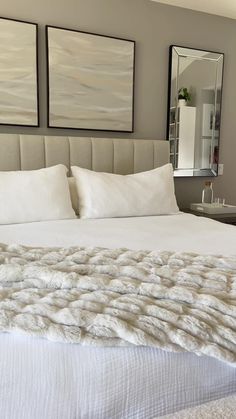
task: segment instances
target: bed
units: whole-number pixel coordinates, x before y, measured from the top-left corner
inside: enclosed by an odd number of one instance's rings
[[[199,357],[192,353],[170,353],[159,349],[146,347],[88,347],[75,344],[57,343],[38,338],[33,338],[16,333],[0,333],[0,401],[1,417],[8,419],[30,418],[39,419],[102,418],[116,419],[136,418],[140,419],[155,418],[170,414],[175,418],[175,412],[232,395],[236,392],[236,369],[208,356]],[[172,215],[89,220],[74,219],[0,226],[0,242],[8,244],[17,243],[27,246],[60,247],[74,246],[139,249],[230,255],[235,253],[236,243],[235,227],[183,213]],[[160,166],[168,161],[168,145],[164,141],[103,139],[83,139],[35,136],[1,135],[0,140],[0,149],[8,150],[8,156],[0,154],[0,170],[10,170],[31,169],[62,162],[69,167],[73,158],[73,163],[98,171],[107,171],[125,174],[147,170]],[[124,162],[122,156],[122,148],[126,150]],[[31,155],[35,156],[32,162]]]

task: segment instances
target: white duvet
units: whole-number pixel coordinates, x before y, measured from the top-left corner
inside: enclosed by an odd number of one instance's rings
[[[73,344],[52,343],[42,339],[23,337],[16,335],[0,334],[0,418],[9,419],[73,419],[78,418],[99,419],[128,418],[147,419],[169,414],[176,411],[236,393],[236,370],[218,361],[205,356],[199,357],[191,353],[175,354],[156,349],[139,347],[129,348],[105,348],[83,347]],[[69,246],[73,245],[112,247],[125,247],[133,249],[149,249],[187,251],[227,255],[236,254],[236,228],[187,214],[168,216],[97,220],[70,220],[6,226],[0,226],[0,242],[11,243],[19,243],[31,246]]]

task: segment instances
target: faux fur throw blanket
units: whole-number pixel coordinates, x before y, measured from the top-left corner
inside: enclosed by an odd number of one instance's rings
[[[164,416],[159,417],[159,419],[232,419],[236,417],[235,410],[236,412],[236,396],[235,395],[224,398],[210,402],[191,408],[177,412]],[[153,418],[156,419],[158,418]]]
[[[236,365],[236,257],[207,256],[188,253],[177,253],[165,251],[135,251],[124,249],[84,248],[29,248],[24,246],[0,244],[0,332],[18,332],[33,336],[43,337],[56,341],[78,343],[85,345],[117,346],[138,345],[152,346],[170,351],[189,351],[201,355],[209,355],[225,362]]]

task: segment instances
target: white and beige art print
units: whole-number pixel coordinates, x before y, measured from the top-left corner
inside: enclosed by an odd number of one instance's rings
[[[131,41],[48,26],[47,31],[48,75],[48,101],[49,105],[48,120],[48,126],[53,127],[133,132],[133,92],[134,70],[134,56],[135,42]]]
[[[38,126],[38,111],[37,66],[37,25],[25,22],[2,18],[0,18],[0,124],[31,126]]]

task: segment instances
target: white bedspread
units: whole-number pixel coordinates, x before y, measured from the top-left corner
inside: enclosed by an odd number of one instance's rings
[[[113,248],[124,247],[131,249],[148,249],[178,251],[187,251],[199,253],[206,253],[230,255],[236,253],[236,230],[234,226],[224,224],[208,219],[201,217],[197,217],[190,214],[180,213],[176,215],[141,217],[119,218],[110,219],[66,220],[0,226],[0,242],[5,243],[18,243],[31,246],[88,246]]]
[[[83,347],[72,344],[63,344],[9,334],[0,334],[0,417],[6,419],[125,419],[129,418],[146,419],[153,418],[236,393],[236,370],[207,356],[199,357],[191,353],[175,354],[152,348],[99,348]],[[186,214],[172,216],[149,217],[107,220],[75,220],[48,222],[0,227],[0,242],[12,243],[16,242],[31,246],[68,246],[79,245],[86,246],[127,247],[133,249],[151,249],[229,254],[236,254],[236,228]]]

